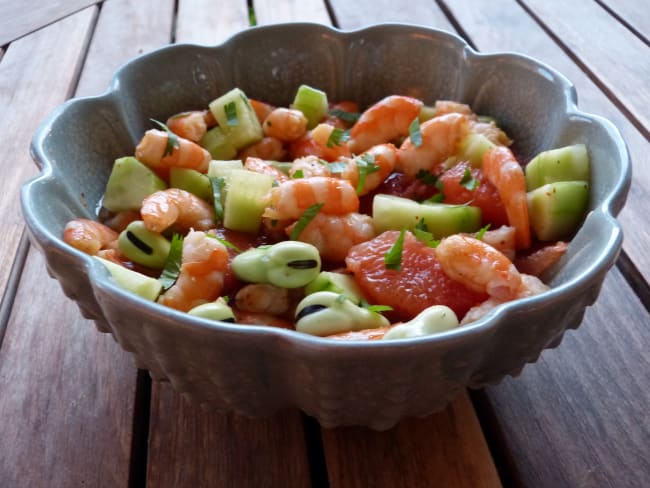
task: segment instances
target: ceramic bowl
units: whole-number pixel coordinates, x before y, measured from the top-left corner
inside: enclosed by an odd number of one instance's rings
[[[536,361],[543,349],[557,346],[566,330],[580,325],[586,308],[596,300],[603,281],[621,249],[622,233],[615,217],[624,204],[630,180],[630,159],[618,131],[610,122],[577,110],[575,90],[567,79],[549,67],[531,58],[511,53],[479,54],[454,34],[411,25],[380,25],[348,32],[311,24],[289,24],[252,28],[238,34],[220,46],[173,45],[141,56],[124,65],[116,74],[108,91],[100,96],[72,100],[55,110],[36,132],[31,149],[42,174],[22,187],[22,205],[31,242],[44,253],[50,274],[58,279],[66,295],[77,302],[84,316],[95,321],[100,332],[110,332],[124,349],[133,353],[139,367],[148,369],[155,380],[169,380],[178,392],[217,409],[252,416],[267,416],[280,409],[298,407],[327,427],[353,424],[384,430],[405,417],[423,416],[444,408],[460,391],[498,382],[506,375],[517,375],[526,364]],[[504,304],[473,324],[434,336],[388,342],[341,342],[263,326],[241,326],[195,318],[146,301],[117,287],[102,264],[65,244],[61,238],[65,222],[78,217],[94,218],[114,159],[131,153],[152,118],[163,120],[170,114],[201,107],[233,87],[240,87],[250,96],[284,106],[290,103],[298,86],[304,83],[324,89],[332,100],[352,99],[366,106],[391,93],[409,94],[430,103],[440,98],[468,102],[477,113],[492,115],[515,141],[514,150],[525,161],[542,150],[580,142],[588,145],[592,166],[589,214],[560,263],[545,277],[552,288],[541,295]]]

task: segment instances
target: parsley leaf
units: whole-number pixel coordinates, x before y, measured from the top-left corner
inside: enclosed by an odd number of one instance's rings
[[[395,242],[391,247],[384,257],[384,261],[386,268],[392,270],[401,271],[401,265],[403,248],[403,244],[405,236],[405,229],[403,228]]]
[[[435,175],[424,169],[420,169],[415,175],[417,179],[426,185],[434,185],[438,182],[438,178]]]
[[[223,192],[225,187],[225,178],[221,177],[209,177],[212,189],[214,204],[214,213],[216,221],[222,221],[224,216],[224,210],[223,206],[222,201]]]
[[[475,190],[479,186],[479,181],[473,177],[469,169],[470,168],[466,168],[464,173],[460,181],[460,185],[467,189],[471,191]]]
[[[437,247],[440,241],[435,239],[433,235],[429,230],[426,224],[424,219],[420,219],[417,223],[413,231],[413,233],[418,240],[422,242],[429,247]]]
[[[163,153],[163,157],[173,154],[174,149],[178,149],[180,147],[180,143],[178,137],[175,133],[171,131],[167,125],[155,119],[149,119],[156,124],[162,129],[167,132],[168,139]]]
[[[356,160],[357,165],[359,177],[356,189],[356,193],[359,194],[362,192],[365,185],[366,176],[380,170],[380,167],[375,163],[375,159],[373,155],[369,154],[364,154],[354,159]]]
[[[339,128],[334,128],[330,134],[327,141],[326,145],[329,149],[334,146],[341,146],[345,142],[349,140],[350,136],[349,132],[343,129]]]
[[[334,109],[329,112],[329,116],[334,116],[346,122],[354,124],[360,118],[360,113],[354,112],[349,112],[342,110],[338,109]]]
[[[238,126],[239,124],[238,116],[237,111],[237,107],[234,101],[224,104],[224,110],[227,121],[227,126]]]
[[[409,126],[409,136],[413,145],[417,148],[421,146],[423,141],[422,140],[422,135],[420,130],[420,126],[418,117],[416,117]]]
[[[386,311],[392,311],[393,307],[386,305],[373,305],[362,302],[362,307],[373,313],[378,313]]]
[[[291,178],[294,179],[299,179],[304,177],[304,172],[302,169],[298,169],[292,174]]]
[[[291,240],[297,240],[301,233],[312,220],[321,209],[325,203],[318,203],[313,205],[312,205],[305,210],[294,226],[291,232],[290,237]]]
[[[485,233],[491,226],[491,225],[489,222],[488,224],[480,229],[477,233],[475,237],[476,239],[481,240],[482,240]]]
[[[170,250],[165,262],[164,267],[159,280],[162,284],[164,292],[165,291],[172,287],[176,281],[180,272],[182,256],[182,252],[183,236],[174,233],[171,243]]]

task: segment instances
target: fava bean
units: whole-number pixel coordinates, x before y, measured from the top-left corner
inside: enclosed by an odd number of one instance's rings
[[[425,309],[410,321],[400,324],[394,326],[384,335],[383,339],[388,340],[401,339],[431,335],[458,327],[459,323],[456,315],[453,310],[446,306],[442,305],[435,305]]]
[[[221,296],[216,301],[202,304],[195,307],[189,310],[188,314],[213,320],[225,322],[235,322],[235,316],[231,308]]]
[[[122,253],[134,262],[155,269],[162,269],[169,253],[171,243],[159,233],[148,230],[144,225],[144,221],[132,221],[119,236],[118,241],[119,248]]]

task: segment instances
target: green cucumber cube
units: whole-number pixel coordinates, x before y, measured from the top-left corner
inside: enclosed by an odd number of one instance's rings
[[[272,176],[245,170],[232,170],[226,181],[226,195],[224,205],[224,216],[223,225],[228,229],[251,233],[257,233],[261,223],[262,215],[267,204],[267,196],[275,180]]]
[[[225,94],[212,101],[209,105],[210,110],[216,119],[228,142],[237,150],[249,145],[262,139],[263,133],[261,125],[254,110],[251,105],[245,93],[240,88],[234,88]]]
[[[170,187],[182,189],[191,193],[211,203],[213,197],[211,184],[208,176],[192,169],[186,168],[172,167],[169,176]]]
[[[162,285],[160,281],[156,279],[126,268],[110,261],[96,256],[93,256],[97,259],[106,267],[117,284],[121,287],[147,300],[154,301],[158,298],[162,289]]]
[[[328,99],[325,92],[307,85],[301,85],[298,89],[292,104],[292,108],[300,111],[304,114],[308,121],[307,129],[312,129],[322,120],[327,116],[329,108]]]
[[[149,168],[132,156],[116,159],[108,180],[102,202],[103,206],[110,211],[116,212],[130,210],[139,210],[145,197],[156,192],[167,188],[166,183]]]
[[[533,231],[540,241],[554,241],[569,237],[576,231],[586,212],[589,198],[589,184],[585,181],[565,181],[550,183],[537,188],[527,194],[530,220]]]
[[[527,191],[531,191],[546,184],[561,181],[589,181],[590,177],[589,158],[586,146],[583,144],[574,144],[576,145],[567,146],[542,152],[533,158],[526,166],[525,170]]]
[[[221,127],[217,126],[206,131],[199,144],[207,150],[211,155],[212,159],[217,160],[229,160],[235,157],[237,153],[237,149],[231,142]]]

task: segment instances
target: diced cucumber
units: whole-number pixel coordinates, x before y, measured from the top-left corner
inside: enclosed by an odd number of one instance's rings
[[[146,300],[155,301],[158,297],[162,289],[162,285],[160,281],[156,279],[126,268],[110,261],[96,256],[93,256],[97,259],[106,267],[117,284],[121,287],[138,295]]]
[[[274,178],[269,175],[243,170],[232,170],[227,179],[226,196],[224,204],[224,227],[229,229],[252,233],[257,233],[261,222],[262,214],[267,204],[266,198],[274,182]]]
[[[306,286],[305,290],[305,294],[309,294],[321,291],[329,291],[344,295],[356,304],[360,304],[363,298],[363,294],[357,285],[354,279],[351,275],[341,273],[322,271],[315,279]]]
[[[436,110],[434,106],[431,106],[423,105],[420,110],[419,116],[418,119],[420,123],[422,123],[436,116]]]
[[[261,140],[263,136],[262,127],[245,93],[240,88],[234,88],[225,94],[212,101],[209,105],[210,110],[216,119],[227,140],[234,148],[238,150],[250,144]]]
[[[291,108],[301,111],[308,120],[307,129],[313,129],[321,120],[327,116],[328,112],[328,99],[326,93],[318,89],[305,85],[301,85],[298,89]]]
[[[473,167],[480,168],[482,165],[483,156],[487,150],[496,145],[493,143],[482,134],[474,133],[470,133],[460,141],[457,159],[459,161],[469,160]]]
[[[420,203],[401,197],[380,194],[375,196],[373,202],[373,219],[376,232],[381,233],[387,230],[399,230],[403,228],[413,231],[418,223],[423,219],[429,232],[437,239],[460,232],[475,232],[480,229],[482,216],[480,208],[470,206],[442,204],[443,203],[428,204]]]
[[[167,184],[150,169],[133,157],[129,156],[120,158],[115,161],[107,183],[102,203],[104,207],[110,211],[116,212],[128,210],[139,210],[145,197],[157,191],[167,188]]]
[[[531,226],[538,239],[544,241],[553,241],[569,237],[576,231],[586,212],[589,196],[589,184],[585,181],[564,181],[546,184],[528,193],[528,203]]]
[[[222,177],[227,179],[232,171],[237,170],[243,170],[244,168],[243,164],[241,160],[212,160],[209,165],[207,176],[210,177]]]
[[[221,127],[217,126],[208,130],[204,135],[200,141],[200,145],[206,149],[210,153],[212,158],[216,160],[228,160],[233,158],[237,155],[237,150],[227,137]]]
[[[213,197],[212,194],[212,190],[209,177],[193,169],[176,167],[171,167],[169,177],[170,187],[182,189],[192,193],[202,199],[211,202]]]
[[[542,152],[537,155],[525,167],[527,191],[531,191],[546,184],[561,181],[589,181],[590,177],[589,158],[586,146],[583,144],[574,144],[576,145],[567,146]]]

